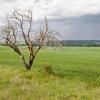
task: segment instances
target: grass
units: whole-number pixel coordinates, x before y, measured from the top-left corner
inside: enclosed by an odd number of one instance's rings
[[[1,46],[0,49],[0,100],[100,100],[100,48],[98,47],[66,47],[63,49],[59,49],[61,50],[55,49],[47,48],[40,51],[37,56],[31,70],[27,71],[21,63],[19,56],[10,49],[6,47]],[[56,74],[57,75],[52,75],[45,73],[44,68],[45,65],[51,65],[53,69]],[[27,52],[25,48],[23,48],[24,53],[27,57]]]

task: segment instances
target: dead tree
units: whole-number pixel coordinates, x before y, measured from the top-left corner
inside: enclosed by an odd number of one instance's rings
[[[4,28],[3,30],[6,34],[5,41],[6,39],[6,45],[13,49],[21,58],[24,65],[26,69],[30,70],[34,61],[35,58],[37,54],[42,47],[43,46],[49,41],[53,41],[53,42],[57,40],[56,36],[52,32],[48,30],[48,26],[47,19],[45,16],[44,20],[43,24],[42,24],[40,29],[39,29],[38,33],[33,32],[33,18],[32,11],[30,10],[15,10],[11,15],[7,16],[7,23]],[[28,62],[27,62],[19,45],[22,42],[24,42],[28,49],[29,53],[29,57]]]

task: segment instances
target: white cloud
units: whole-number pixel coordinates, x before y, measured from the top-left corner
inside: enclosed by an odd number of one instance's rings
[[[47,18],[58,18],[71,16],[75,16],[87,14],[92,14],[99,13],[100,11],[100,0],[15,0],[17,1],[13,0],[15,1],[11,0],[0,0],[0,19],[4,17],[5,15],[6,17],[6,14],[10,12],[15,8],[19,8],[23,9],[32,8],[34,13],[34,18],[36,19],[40,19],[44,17],[45,15],[49,17]]]

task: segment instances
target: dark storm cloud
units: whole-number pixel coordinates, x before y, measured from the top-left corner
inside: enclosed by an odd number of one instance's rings
[[[100,14],[96,14],[98,15],[88,15],[80,16],[65,18],[58,19],[54,19],[48,20],[50,30],[56,31],[61,35],[61,39],[74,40],[100,40]],[[41,21],[37,21],[39,22],[35,22],[34,25],[35,25],[33,29],[33,30],[38,29],[39,29],[39,27],[41,23]]]
[[[96,14],[98,15],[87,15],[75,17],[64,18],[60,19],[49,20],[50,27],[55,30],[57,31],[62,35],[63,39],[69,39],[71,40],[76,39],[74,40],[81,39],[86,39],[86,40],[90,39],[94,40],[95,39],[100,39],[100,14]]]

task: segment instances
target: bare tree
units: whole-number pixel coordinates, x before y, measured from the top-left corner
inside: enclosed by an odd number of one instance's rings
[[[5,26],[3,30],[6,34],[6,37],[5,38],[7,46],[8,46],[14,50],[21,58],[24,65],[26,69],[30,70],[36,56],[39,51],[42,47],[43,46],[48,42],[52,41],[54,41],[52,42],[57,41],[56,35],[50,31],[48,30],[48,26],[47,19],[45,16],[44,21],[39,30],[38,33],[34,32],[32,28],[33,28],[33,18],[32,11],[30,10],[15,10],[11,15],[7,16],[7,24]],[[29,53],[29,57],[28,62],[26,60],[19,45],[22,41],[24,42],[28,49]]]

